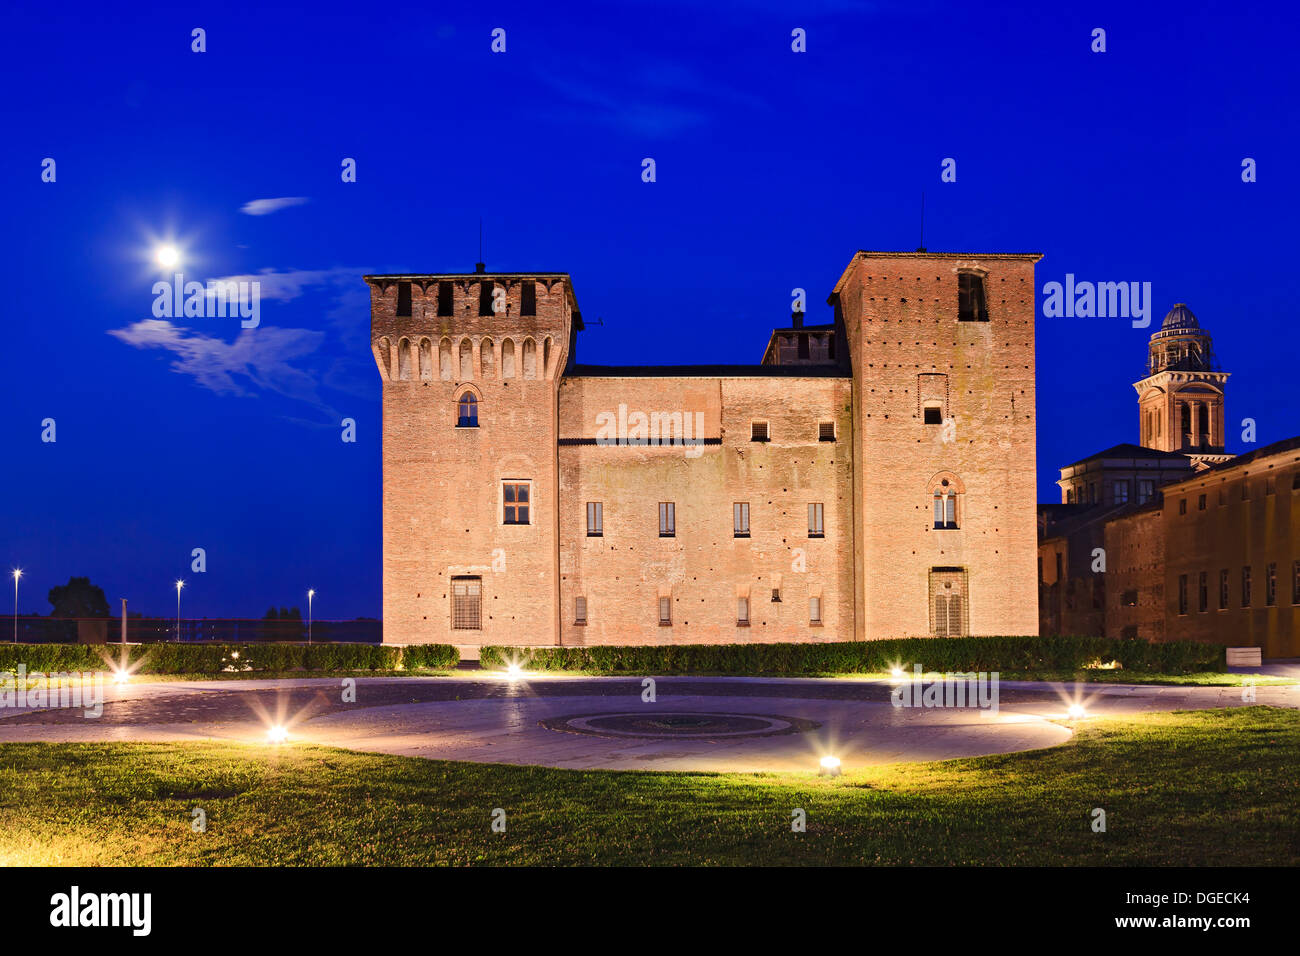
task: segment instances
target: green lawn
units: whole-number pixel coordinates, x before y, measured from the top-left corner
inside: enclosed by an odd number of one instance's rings
[[[1253,707],[1081,721],[1077,738],[1060,747],[1021,754],[854,770],[835,780],[804,774],[705,774],[555,770],[419,760],[298,746],[276,748],[210,743],[164,745],[12,744],[0,746],[0,864],[293,864],[798,864],[1295,865],[1300,862],[1300,769],[1300,712]],[[192,833],[190,810],[198,805],[208,811],[207,833]],[[1097,806],[1107,810],[1107,833],[1092,832],[1089,813]],[[490,833],[490,815],[496,806],[506,810],[506,833]],[[791,833],[792,809],[807,811],[807,833]]]

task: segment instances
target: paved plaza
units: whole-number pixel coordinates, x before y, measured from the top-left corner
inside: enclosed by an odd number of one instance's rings
[[[873,680],[656,677],[654,702],[644,700],[642,678],[501,676],[480,674],[443,678],[360,678],[355,681],[355,702],[347,701],[343,679],[211,681],[153,681],[141,677],[122,687],[107,685],[102,715],[91,719],[80,709],[0,709],[0,742],[64,742],[224,740],[264,743],[271,726],[287,727],[290,741],[417,757],[572,768],[761,771],[814,770],[822,756],[838,756],[845,768],[881,763],[938,760],[1051,747],[1071,738],[1070,704],[1083,706],[1086,719],[1151,712],[1247,705],[1242,688],[1001,682],[996,714],[973,707],[896,707],[891,701],[891,684]],[[1300,707],[1300,686],[1254,688],[1256,704]]]

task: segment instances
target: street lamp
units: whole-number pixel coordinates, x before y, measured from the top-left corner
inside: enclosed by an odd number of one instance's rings
[[[17,640],[18,582],[23,573],[21,569],[13,569],[12,574],[14,582],[14,618],[13,643],[18,644]]]
[[[176,632],[176,640],[180,642],[180,609],[181,591],[184,585],[183,580],[178,579],[175,585],[177,597]]]
[[[315,593],[313,589],[309,589],[307,593],[309,606],[308,629],[308,644],[311,644],[312,609],[312,600]]]

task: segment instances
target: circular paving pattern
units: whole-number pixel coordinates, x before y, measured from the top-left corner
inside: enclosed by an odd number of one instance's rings
[[[606,712],[558,717],[539,721],[540,726],[556,731],[617,738],[670,739],[692,739],[703,740],[746,737],[763,737],[806,732],[822,726],[817,722],[801,718],[772,715],[698,712],[618,713]]]

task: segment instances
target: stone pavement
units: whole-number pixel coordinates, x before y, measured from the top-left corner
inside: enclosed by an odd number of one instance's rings
[[[470,678],[357,678],[355,703],[345,703],[342,679],[152,682],[143,677],[124,687],[108,686],[102,716],[92,719],[73,709],[0,709],[0,743],[34,741],[154,741],[212,739],[264,743],[269,726],[286,725],[291,741],[429,758],[580,768],[733,771],[814,770],[823,755],[837,756],[845,767],[894,762],[936,760],[1055,746],[1070,738],[1069,704],[1082,704],[1088,717],[1245,705],[1241,688],[1001,682],[996,715],[973,708],[894,707],[889,683],[874,680],[657,677],[655,703],[642,702],[642,678],[532,677],[516,680],[481,673]],[[650,737],[601,736],[542,727],[543,721],[592,715],[651,715],[663,725],[662,735]],[[761,736],[737,736],[711,729],[717,714],[753,715],[812,729]],[[1255,687],[1256,703],[1300,707],[1300,687]],[[767,723],[741,717],[733,719],[744,727]]]

